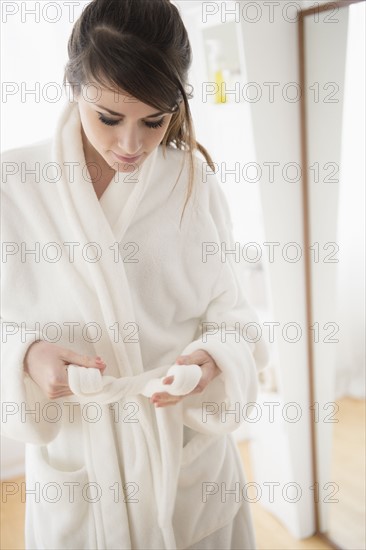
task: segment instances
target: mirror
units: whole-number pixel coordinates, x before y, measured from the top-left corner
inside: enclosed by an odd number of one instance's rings
[[[334,2],[302,11],[300,31],[300,49],[303,55],[302,73],[304,94],[303,107],[303,163],[307,170],[304,193],[306,228],[308,244],[308,286],[310,299],[308,312],[311,338],[311,352],[310,363],[313,399],[314,494],[318,528],[334,544],[343,549],[362,549],[365,543],[365,366],[364,344],[365,324],[364,310],[365,252],[365,65],[365,3],[360,1],[348,2]]]

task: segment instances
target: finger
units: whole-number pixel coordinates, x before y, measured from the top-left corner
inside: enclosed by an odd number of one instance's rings
[[[185,355],[187,356],[182,355],[182,356],[177,357],[176,362],[178,364],[188,364],[190,363],[189,358],[189,356]]]
[[[175,405],[180,401],[173,401],[175,402],[159,403],[155,404],[156,409],[157,408],[161,408],[166,407],[171,405]]]
[[[154,400],[163,400],[165,401],[173,398],[174,397],[170,394],[166,392],[159,392],[161,393],[156,393],[151,396],[151,399]]]
[[[169,376],[164,379],[163,380],[163,384],[172,384],[172,383],[174,380],[174,376]]]
[[[198,349],[188,355],[182,355],[177,358],[176,363],[179,364],[196,364],[200,366],[201,365],[212,360],[211,356],[204,350]]]
[[[151,398],[150,400],[152,404],[156,407],[166,406],[168,405],[175,404],[182,400],[184,398],[182,397],[178,397],[172,398],[172,396],[169,397],[171,398],[166,400],[160,399],[156,399],[158,398],[153,399]]]
[[[77,366],[82,366],[88,368],[98,368],[101,370],[105,369],[106,365],[103,361],[99,356],[90,356],[78,354],[71,350],[67,349],[63,349],[61,354],[61,358],[65,363],[79,365]]]
[[[60,399],[58,398],[74,395],[70,388],[67,388],[60,392],[56,392],[51,395],[50,398],[51,399]]]
[[[183,398],[183,396],[171,396],[170,394],[169,399],[151,398],[151,402],[156,405],[161,405],[174,404],[182,400]]]

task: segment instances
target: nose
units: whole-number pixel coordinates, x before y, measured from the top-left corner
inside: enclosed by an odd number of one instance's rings
[[[135,126],[125,124],[118,136],[118,142],[119,150],[121,155],[136,156],[141,153],[142,149],[142,141],[139,129]]]

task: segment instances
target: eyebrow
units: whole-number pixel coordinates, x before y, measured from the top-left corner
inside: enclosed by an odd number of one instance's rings
[[[123,117],[124,115],[120,113],[115,112],[107,108],[97,104],[96,106],[106,111],[112,115]],[[165,114],[164,112],[159,112],[152,114],[142,118],[150,118],[159,116]]]

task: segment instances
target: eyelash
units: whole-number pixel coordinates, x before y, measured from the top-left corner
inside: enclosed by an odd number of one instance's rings
[[[99,120],[104,124],[108,126],[114,126],[118,124],[120,122],[117,120],[108,119],[101,114],[99,114]],[[157,129],[162,127],[164,122],[164,118],[157,122],[145,122],[145,124],[148,128],[153,129]]]

